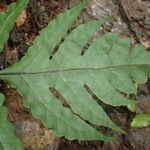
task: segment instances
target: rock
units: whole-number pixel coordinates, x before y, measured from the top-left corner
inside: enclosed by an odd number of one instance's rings
[[[111,142],[106,144],[105,142],[103,149],[100,150],[121,150],[123,148],[119,142]],[[127,150],[125,148],[122,150]]]
[[[117,9],[116,5],[113,4],[112,0],[106,0],[108,1],[104,0],[92,0],[90,5],[92,10],[92,15],[99,18],[102,17],[106,16],[110,16],[116,13],[116,9]]]
[[[22,34],[21,33],[17,27],[18,26],[14,26],[14,27],[10,34],[9,43],[11,46],[15,44],[19,44],[17,43],[21,42],[22,38]]]
[[[150,150],[150,141],[149,143],[150,139],[150,128],[146,127],[148,128],[134,129],[133,128],[129,130],[128,137],[127,135],[126,139],[130,144],[132,148],[132,150]]]
[[[123,33],[131,36],[134,37],[135,41],[138,42],[142,43],[146,48],[149,48],[149,42],[148,42],[150,38],[150,1],[145,0],[133,0],[135,1],[129,0],[91,0],[90,9],[92,14],[95,18],[99,18],[107,16],[113,16],[114,20],[113,24],[111,24],[111,31],[115,31]]]
[[[124,33],[128,33],[129,35],[129,31],[127,27],[126,23],[123,22],[120,15],[118,11],[118,9],[117,5],[114,4],[113,0],[106,0],[108,1],[102,0],[92,0],[90,6],[91,12],[93,17],[94,15],[94,18],[98,18],[99,19],[103,17],[109,16],[113,16],[115,21],[114,21],[112,25],[111,23],[110,29],[111,27],[111,31]]]
[[[148,83],[144,85],[140,85],[139,87],[139,91],[137,97],[136,95],[136,99],[140,102],[137,104],[136,110],[136,113],[150,113],[150,92],[149,87],[150,87],[149,83]]]
[[[6,55],[5,58],[5,62],[7,66],[9,66],[18,62],[19,61],[18,57],[19,59],[17,49],[15,48],[11,50],[9,49],[10,50],[6,50],[5,55]]]
[[[24,145],[25,149],[30,150],[57,150],[59,146],[60,140],[61,139],[57,137],[53,134],[52,130],[41,127],[40,123],[39,123],[35,121],[18,121],[16,122],[15,123],[16,129],[16,133],[21,139]]]
[[[146,42],[144,41],[149,41],[150,37],[150,1],[148,0],[119,0],[122,4],[122,5],[124,8],[126,14],[129,20],[131,27],[131,28],[135,33],[136,35],[139,39],[141,43]]]

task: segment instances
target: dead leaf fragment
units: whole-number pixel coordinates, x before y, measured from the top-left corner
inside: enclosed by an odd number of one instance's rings
[[[141,44],[146,48],[149,49],[150,47],[150,41],[145,41]]]
[[[17,17],[16,21],[16,25],[19,27],[23,25],[27,17],[27,15],[26,10],[23,10],[21,14]]]

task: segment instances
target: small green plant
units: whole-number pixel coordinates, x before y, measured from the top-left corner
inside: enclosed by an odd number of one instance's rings
[[[86,1],[59,15],[55,20],[51,21],[45,29],[41,31],[39,36],[35,40],[32,45],[28,50],[27,54],[23,57],[19,63],[9,68],[0,71],[0,78],[16,88],[23,98],[24,104],[26,107],[30,108],[34,117],[40,119],[47,128],[52,128],[56,135],[65,137],[71,140],[75,139],[82,140],[98,140],[111,141],[117,139],[114,137],[106,136],[95,129],[93,125],[101,125],[122,133],[126,132],[117,126],[108,116],[103,109],[92,97],[86,87],[87,87],[101,99],[105,103],[112,106],[125,106],[137,103],[136,101],[128,99],[121,94],[121,91],[128,94],[137,93],[134,82],[141,83],[145,83],[150,75],[150,52],[146,51],[140,44],[134,48],[131,48],[129,39],[120,39],[119,34],[117,33],[108,33],[98,38],[89,46],[83,55],[81,54],[92,35],[99,30],[100,26],[109,21],[111,18],[103,18],[99,20],[90,21],[81,25],[75,29],[68,35],[67,32],[75,20],[79,15],[88,2]],[[61,94],[69,107],[65,107],[52,91],[54,90]],[[59,45],[57,52],[53,54],[54,49]],[[0,141],[3,142],[3,138],[0,133]],[[65,38],[61,45],[60,42],[62,38]]]
[[[144,113],[139,113],[141,114],[136,114],[136,115],[131,123],[131,127],[139,128],[140,127],[145,127],[150,125],[150,114]]]

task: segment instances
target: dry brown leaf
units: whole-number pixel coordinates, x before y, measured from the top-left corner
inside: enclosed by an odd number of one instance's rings
[[[27,15],[26,10],[23,10],[21,14],[17,17],[16,21],[16,25],[19,27],[23,25],[27,17]]]

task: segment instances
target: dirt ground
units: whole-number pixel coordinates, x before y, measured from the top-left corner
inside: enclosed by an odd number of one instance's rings
[[[126,135],[122,135],[114,132],[107,129],[103,129],[105,133],[111,133],[119,138],[117,142],[104,143],[100,141],[82,142],[76,140],[72,141],[69,141],[63,138],[59,138],[54,135],[51,130],[44,128],[40,121],[34,118],[33,117],[29,109],[23,107],[22,99],[14,88],[11,87],[2,81],[0,81],[0,91],[4,93],[6,97],[5,105],[9,108],[10,112],[9,115],[9,119],[15,124],[16,128],[16,133],[21,139],[24,144],[26,150],[95,150],[150,150],[150,127],[135,129],[130,127],[130,123],[135,114],[130,112],[126,107],[122,107],[116,108],[106,107],[106,110],[111,118],[124,129],[129,133]],[[91,1],[88,7],[77,20],[76,24],[79,24],[91,19],[97,19],[106,16],[114,16],[114,23],[108,24],[102,28],[103,33],[110,31],[116,31],[121,33],[131,38],[134,45],[138,43],[143,44],[149,51],[150,47],[150,4],[149,0],[107,0],[109,1],[101,0],[91,0]],[[28,48],[32,43],[34,39],[39,33],[39,31],[45,27],[48,23],[60,13],[77,4],[81,0],[30,0],[27,8],[24,13],[25,13],[25,18],[23,24],[19,25],[15,25],[11,33],[10,34],[10,38],[5,46],[5,50],[0,56],[0,69],[6,68],[18,62],[26,53]],[[137,96],[133,96],[139,101],[137,108],[136,113],[147,112],[145,113],[150,113],[150,81],[147,84],[139,86],[139,90]],[[16,0],[2,0],[0,3],[0,9],[5,9],[6,5]]]

